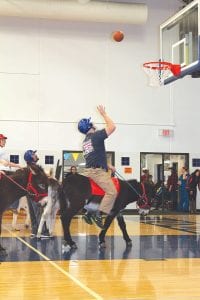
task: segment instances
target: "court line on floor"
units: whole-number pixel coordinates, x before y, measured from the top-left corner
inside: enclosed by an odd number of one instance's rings
[[[153,219],[151,220],[141,220],[140,222],[143,224],[151,225],[163,228],[169,229],[186,233],[191,233],[195,235],[199,233],[195,230],[195,231],[185,228],[178,227],[178,226],[185,225],[185,226],[190,225],[195,225],[196,227],[196,222],[188,220],[189,221],[182,220],[175,218],[171,218],[163,217],[160,223],[158,222],[155,223],[151,222],[147,222],[149,221],[153,221]],[[175,227],[171,226],[174,224],[172,223],[173,221],[175,226],[177,225],[177,227]],[[165,222],[170,221],[171,223],[168,224]]]
[[[181,226],[186,225],[184,226],[191,225],[195,225],[197,228],[197,225],[200,225],[200,223],[195,222],[197,221],[193,221],[187,220],[187,221],[179,219],[180,218],[173,218],[162,216],[164,218],[162,218],[160,223],[158,222],[153,222],[155,221],[153,218],[149,220],[150,219],[139,219],[139,217],[136,221],[139,224],[141,224],[155,226],[166,229],[170,229],[175,231],[179,231],[183,233],[190,233],[194,235],[198,234],[200,233],[196,230],[192,230],[188,228],[174,227],[171,224],[167,225],[165,221],[177,222],[174,224],[178,226],[183,225]],[[133,220],[129,218],[127,218],[127,221],[131,222],[135,222],[135,220]],[[159,215],[151,215],[149,217],[156,217]],[[182,224],[179,223],[183,222],[182,223]]]
[[[2,226],[4,230],[7,230],[10,234],[28,247],[33,251],[43,258],[45,260],[49,262],[52,266],[63,274],[70,279],[89,294],[98,300],[103,300],[103,298],[92,290],[93,289],[88,288],[87,286],[77,279],[72,275],[68,272],[64,270],[57,264],[35,248],[14,233],[4,226]]]

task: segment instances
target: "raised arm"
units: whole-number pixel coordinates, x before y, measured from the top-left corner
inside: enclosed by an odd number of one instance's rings
[[[99,112],[103,118],[106,124],[106,125],[105,129],[108,136],[114,132],[116,128],[116,126],[112,119],[108,116],[105,110],[105,107],[101,105],[100,104],[97,108]]]

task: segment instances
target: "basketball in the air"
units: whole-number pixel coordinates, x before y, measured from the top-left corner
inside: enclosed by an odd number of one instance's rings
[[[114,32],[113,32],[112,36],[113,40],[117,42],[121,42],[124,38],[124,33],[121,31],[116,31]]]

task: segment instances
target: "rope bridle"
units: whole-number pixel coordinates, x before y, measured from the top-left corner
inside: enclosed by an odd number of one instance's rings
[[[32,184],[32,175],[33,175],[31,171],[30,172],[28,176],[28,180],[26,188],[17,182],[11,177],[5,174],[0,174],[3,176],[4,176],[12,182],[21,189],[25,191],[26,191],[27,194],[32,197],[34,196],[34,201],[37,202],[42,198],[47,196],[49,194],[45,193],[39,193],[36,188],[35,189],[33,185]]]
[[[118,177],[119,178],[123,179],[124,183],[125,181],[127,185],[135,192],[138,197],[137,204],[139,207],[140,208],[147,208],[149,206],[148,199],[145,188],[144,183],[141,183],[142,190],[142,194],[139,193],[125,178],[120,174],[116,171],[115,172]]]
[[[34,199],[35,202],[37,202],[42,198],[48,196],[48,193],[39,193],[35,187],[34,189],[34,186],[32,184],[32,175],[33,175],[31,171],[30,172],[28,178],[27,188],[26,188],[29,194],[31,194],[31,192],[33,192],[32,195],[34,195],[35,198]]]

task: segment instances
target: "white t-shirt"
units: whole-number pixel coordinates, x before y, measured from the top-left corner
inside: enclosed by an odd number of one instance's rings
[[[5,148],[0,147],[0,160],[3,159],[7,161],[9,161],[8,156],[6,153],[7,152],[3,149]]]
[[[5,148],[0,147],[0,160],[2,159],[3,160],[9,161],[8,156],[6,153],[7,152],[3,149]],[[5,170],[10,171],[10,167],[5,166],[0,162],[0,170]]]

